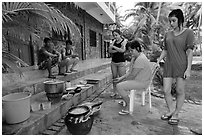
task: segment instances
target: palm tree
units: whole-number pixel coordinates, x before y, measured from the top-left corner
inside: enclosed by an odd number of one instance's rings
[[[164,22],[168,21],[165,14],[166,12],[163,11],[163,7],[167,6],[166,5],[166,3],[161,3],[161,13],[163,14],[160,14],[159,19],[157,16],[158,11],[160,3],[156,2],[139,2],[135,4],[134,9],[127,10],[130,12],[126,14],[125,19],[129,18],[130,17],[134,17],[133,23],[132,23],[135,27],[135,31],[133,37],[133,39],[137,37],[142,38],[143,40],[144,47],[148,49],[148,45],[149,47],[152,43],[150,39],[153,38],[154,40],[153,35],[155,33],[151,33],[155,31],[156,19],[157,17],[159,21],[157,25],[159,24],[160,26],[165,23]]]
[[[36,41],[45,36],[51,36],[53,31],[54,32],[62,36],[66,36],[70,33],[70,38],[75,42],[81,41],[80,40],[80,31],[79,31],[77,26],[67,17],[61,13],[61,11],[42,2],[2,2],[2,42],[3,48],[8,42],[13,41],[24,41],[24,42],[32,40],[32,41]],[[11,62],[7,62],[5,58],[2,63],[3,64],[8,67],[13,69],[15,72],[19,72],[19,68],[16,64],[16,62],[9,61]],[[21,60],[16,57],[17,61],[22,63],[22,60]],[[6,53],[7,55],[10,53]],[[2,53],[5,54],[5,52]],[[12,56],[14,55],[9,55]],[[5,57],[4,55],[3,58]]]
[[[35,2],[3,2],[2,5],[2,26],[3,36],[6,40],[10,40],[4,35],[7,34],[12,35],[16,38],[23,40],[29,40],[29,38],[32,33],[32,36],[39,37],[43,34],[50,34],[50,36],[52,31],[53,31],[59,34],[64,35],[71,31],[71,38],[76,40],[80,39],[80,33],[76,25],[67,17],[62,14],[61,11],[42,2],[37,3]]]
[[[200,51],[202,55],[202,48],[200,34],[200,27],[202,24],[202,7],[201,9],[202,3],[196,2],[189,2],[187,3],[183,3],[184,8],[185,6],[184,10],[186,22],[186,27],[190,28],[194,30],[195,30],[195,31],[197,35],[197,40],[196,40],[197,42],[198,43],[195,43],[200,45]]]

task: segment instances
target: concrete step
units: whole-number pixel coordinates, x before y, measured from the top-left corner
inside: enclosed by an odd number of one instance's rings
[[[66,116],[65,114],[62,118],[61,116],[61,119],[58,120],[45,130],[42,132],[38,134],[41,135],[65,135],[65,134],[67,135],[72,135],[69,132],[69,130],[68,132],[66,127],[65,129],[65,122],[64,120]],[[99,97],[101,93],[102,95],[104,91],[108,90],[108,87],[109,89],[112,85],[112,82],[108,83],[107,82],[106,86],[101,87],[101,88],[92,94],[88,97],[82,102],[78,104],[80,105],[87,102],[96,102],[104,100],[100,98]],[[63,134],[65,132],[67,133]]]
[[[43,82],[47,80],[49,80],[49,78],[47,78],[47,71],[45,70],[32,70],[28,71],[23,72],[24,76],[22,78],[16,75],[19,75],[17,74],[3,74],[2,77],[2,96],[12,93],[20,92],[29,90],[32,94],[36,94],[44,91],[44,86]],[[78,72],[71,73],[66,76],[58,76],[57,74],[59,70],[55,69],[52,71],[57,75],[57,78],[57,79],[65,81],[71,81],[87,75],[92,74],[98,71],[106,68],[110,66],[110,59],[88,59],[90,60],[80,61],[77,66]]]
[[[60,100],[60,102],[52,104],[50,109],[46,110],[42,110],[33,112],[31,110],[31,115],[29,119],[21,123],[11,125],[5,124],[7,123],[2,123],[2,134],[7,135],[11,135],[15,134],[20,135],[33,135],[38,134],[43,131],[49,127],[58,120],[65,115],[67,111],[70,107],[75,106],[86,99],[88,97],[96,92],[96,91],[110,83],[112,78],[110,67],[108,67],[108,68],[100,70],[95,73],[92,72],[94,71],[89,71],[93,73],[88,73],[91,75],[86,75],[83,77],[78,78],[74,79],[71,81],[73,85],[76,84],[80,84],[78,83],[82,80],[89,79],[94,79],[99,80],[99,84],[90,84],[79,93],[74,95],[74,96],[66,100]],[[45,92],[41,92],[37,94],[36,94],[31,97],[31,103],[32,103],[36,101],[41,101],[46,100],[46,97]]]

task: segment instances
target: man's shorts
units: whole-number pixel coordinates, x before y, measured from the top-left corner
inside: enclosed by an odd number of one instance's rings
[[[44,70],[47,69],[48,63],[49,58],[43,61],[39,64],[39,68],[40,70]],[[53,57],[51,63],[51,68],[56,66],[58,62],[58,57]]]

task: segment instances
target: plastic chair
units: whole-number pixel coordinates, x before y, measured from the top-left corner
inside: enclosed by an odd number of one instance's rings
[[[156,73],[159,68],[160,67],[155,64],[157,63],[155,63],[152,68],[152,70],[151,68],[152,72],[150,82],[148,86],[142,91],[142,103],[143,107],[145,104],[145,96],[148,92],[149,98],[149,110],[150,112],[152,107],[151,100],[151,85],[153,81],[153,79]],[[130,91],[130,103],[129,110],[130,114],[133,114],[134,102],[136,89],[134,89]]]

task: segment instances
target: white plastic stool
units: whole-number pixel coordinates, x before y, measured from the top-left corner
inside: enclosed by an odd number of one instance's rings
[[[135,94],[136,90],[131,90],[130,93],[130,102],[129,111],[132,116],[134,109],[134,104]],[[151,100],[151,91],[149,87],[148,87],[147,91],[148,89],[149,99],[149,110],[150,112],[152,107]],[[142,94],[142,106],[146,105],[145,104],[145,99],[146,91],[143,91]]]
[[[151,98],[151,86],[154,76],[159,68],[158,66],[154,65],[152,70],[152,74],[149,85],[148,86],[145,90],[142,91],[142,106],[146,105],[145,104],[145,96],[147,92],[149,96],[149,110],[150,112],[152,107]],[[134,109],[134,104],[135,94],[136,90],[134,89],[130,91],[130,98],[129,111],[132,116]]]
[[[134,106],[135,92],[135,90],[131,90],[130,93],[130,102],[129,111],[131,115],[133,114]]]

